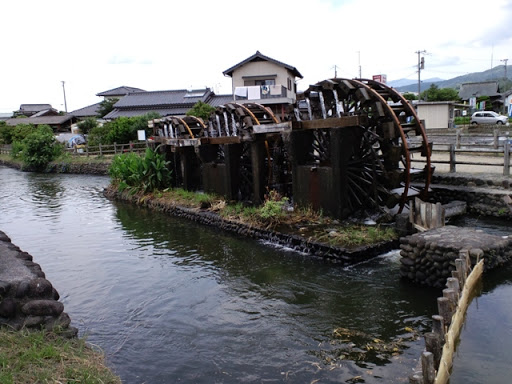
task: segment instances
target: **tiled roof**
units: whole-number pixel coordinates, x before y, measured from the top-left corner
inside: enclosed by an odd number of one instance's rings
[[[48,109],[42,110],[30,116],[31,118],[46,116],[54,116],[59,115],[58,111],[56,109],[52,108]]]
[[[231,94],[227,94],[229,95],[214,95],[207,103],[213,107],[215,107],[226,104],[226,103],[233,102],[233,95]]]
[[[110,90],[101,92],[96,95],[96,96],[111,97],[118,96],[122,96],[135,92],[144,92],[144,90],[138,88],[125,86],[121,86]]]
[[[473,97],[487,96],[491,97],[500,95],[498,91],[498,83],[493,81],[494,82],[482,82],[468,83],[462,84],[459,93],[459,97],[463,100],[468,100]]]
[[[294,67],[264,55],[257,51],[255,54],[223,72],[223,74],[231,77],[234,71],[240,67],[250,62],[264,61],[268,61],[274,63],[287,69],[293,73],[295,77],[303,78],[299,71]]]
[[[49,116],[38,117],[18,118],[13,118],[6,121],[6,125],[13,126],[20,124],[29,124],[40,125],[44,124],[53,125],[60,125],[65,123],[71,120],[75,119],[75,116],[68,114],[67,115]]]
[[[95,103],[97,104],[90,105],[76,110],[69,113],[77,117],[94,117],[96,116],[101,103]]]
[[[42,110],[50,109],[53,107],[49,104],[21,104],[20,107],[20,112],[38,112]]]
[[[140,116],[152,112],[159,113],[161,117],[172,115],[180,116],[185,114],[191,109],[187,107],[183,108],[162,107],[160,108],[156,107],[154,108],[144,108],[122,109],[115,109],[103,117],[103,119],[109,120],[121,117],[129,117]]]
[[[118,101],[113,107],[117,108],[146,107],[153,106],[193,105],[198,101],[206,102],[213,94],[210,89],[206,88],[207,89],[193,90],[172,90],[162,91],[140,92],[132,93],[127,95]]]

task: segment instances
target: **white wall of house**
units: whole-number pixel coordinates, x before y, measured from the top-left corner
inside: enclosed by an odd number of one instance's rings
[[[446,128],[453,128],[454,108],[453,104],[447,103],[418,103],[417,106],[417,113],[420,120],[424,120],[425,125],[425,129]]]
[[[265,79],[274,80],[274,84],[283,86],[286,90],[286,97],[294,100],[296,99],[295,86],[295,78],[293,74],[285,68],[272,62],[264,61],[258,62],[250,62],[233,71],[232,77],[233,93],[236,87],[254,86],[256,80],[263,80]]]

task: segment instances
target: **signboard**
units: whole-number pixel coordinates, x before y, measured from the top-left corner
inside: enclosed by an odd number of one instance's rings
[[[145,130],[139,130],[137,131],[138,139],[138,140],[143,141],[147,140],[146,139]]]
[[[379,74],[381,75],[373,75],[372,78],[375,81],[382,82],[380,83],[386,84],[387,82],[387,75],[383,74]]]

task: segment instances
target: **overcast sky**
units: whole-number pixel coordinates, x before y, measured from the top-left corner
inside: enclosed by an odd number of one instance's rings
[[[334,76],[336,67],[338,77],[359,77],[359,64],[364,79],[376,74],[386,74],[388,81],[404,78],[417,79],[417,51],[425,51],[425,68],[421,73],[422,80],[436,77],[447,79],[468,73],[481,71],[504,64],[503,59],[509,59],[512,66],[512,0],[251,0],[189,0],[175,1],[153,0],[135,1],[99,0],[78,1],[62,0],[3,0],[0,6],[1,61],[0,112],[11,112],[28,103],[48,103],[58,110],[64,110],[63,82],[64,80],[68,112],[101,101],[97,93],[125,85],[150,91],[161,90],[212,87],[218,95],[231,93],[231,79],[223,76],[222,72],[259,51],[263,54],[297,68],[304,77],[298,83],[299,90],[304,90],[311,84]]]

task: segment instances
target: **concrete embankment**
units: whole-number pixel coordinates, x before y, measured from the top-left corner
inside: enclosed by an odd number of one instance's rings
[[[13,244],[10,239],[5,233],[0,231],[0,325],[9,327],[16,330],[24,328],[31,328],[52,330],[58,327],[63,334],[74,337],[78,330],[70,325],[71,319],[64,311],[64,305],[59,301],[59,294],[47,279],[39,264],[35,263],[32,256]]]

